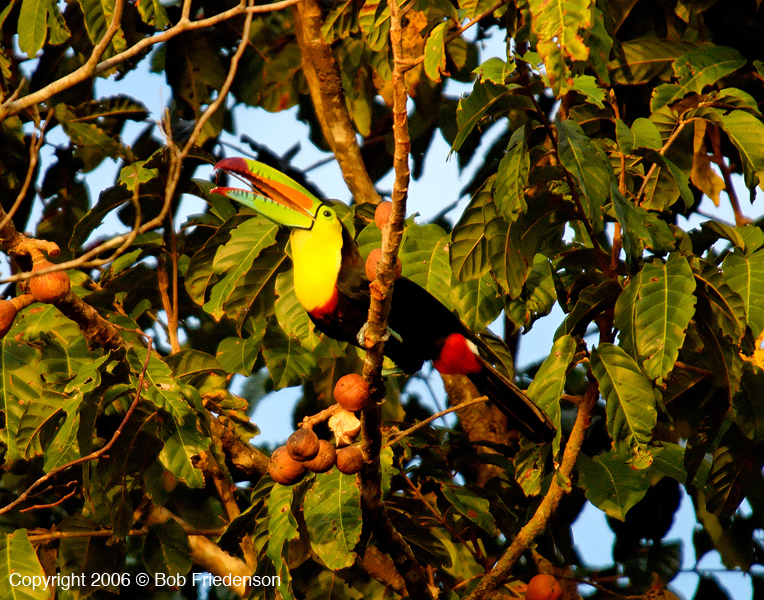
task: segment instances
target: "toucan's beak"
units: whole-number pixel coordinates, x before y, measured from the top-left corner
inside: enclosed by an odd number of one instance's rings
[[[246,182],[252,188],[248,190],[226,187],[216,187],[211,192],[220,194],[251,208],[280,225],[294,228],[307,229],[311,228],[322,202],[304,187],[282,173],[266,165],[253,160],[241,158],[226,158],[216,164],[215,169],[237,177]]]

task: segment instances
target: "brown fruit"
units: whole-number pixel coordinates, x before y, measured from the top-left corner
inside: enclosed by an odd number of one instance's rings
[[[18,311],[13,302],[5,300],[0,300],[0,338],[5,336],[11,328]]]
[[[389,222],[389,218],[391,213],[392,207],[392,202],[386,201],[381,203],[376,207],[375,214],[375,222],[377,226],[380,230],[387,226]]]
[[[314,459],[302,463],[307,469],[315,473],[323,473],[329,471],[336,463],[336,457],[337,453],[334,446],[328,441],[324,440],[319,440],[319,451]]]
[[[30,279],[29,290],[37,301],[45,303],[54,303],[59,301],[64,298],[70,289],[70,280],[68,274],[63,271],[56,271],[56,272],[35,276]],[[44,259],[35,260],[32,270],[34,272],[54,266],[53,264]]]
[[[314,459],[319,451],[319,440],[317,436],[310,428],[304,427],[292,433],[288,438],[286,444],[286,448],[291,458],[297,461],[303,462]]]
[[[365,270],[367,278],[372,281],[376,278],[377,266],[381,258],[382,249],[376,248],[370,252],[365,264]],[[396,257],[396,264],[394,274],[394,280],[400,278],[402,274],[402,264],[399,258]]]
[[[303,477],[307,470],[303,463],[293,460],[289,454],[285,446],[276,449],[271,456],[268,466],[269,474],[274,481],[283,485],[292,485],[298,482]]]
[[[532,578],[527,587],[526,596],[526,600],[558,600],[562,595],[562,590],[560,585],[556,578],[549,574],[538,574]]]
[[[338,449],[337,452],[336,462],[339,472],[346,474],[355,474],[360,471],[364,463],[364,459],[363,452],[360,445],[353,445]]]
[[[334,388],[334,398],[344,409],[354,412],[362,409],[367,405],[369,398],[369,386],[365,379],[360,375],[355,373],[351,373],[340,378]]]

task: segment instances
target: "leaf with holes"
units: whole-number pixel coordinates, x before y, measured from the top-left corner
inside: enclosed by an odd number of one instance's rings
[[[308,529],[312,548],[330,570],[346,568],[352,565],[357,557],[353,550],[360,538],[362,522],[359,484],[356,476],[343,474],[333,468],[330,472],[316,476],[315,484],[305,497],[304,506],[305,523]]]

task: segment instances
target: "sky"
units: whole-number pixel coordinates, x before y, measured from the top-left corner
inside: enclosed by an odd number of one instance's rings
[[[236,135],[223,134],[222,138],[227,144],[248,149],[237,137],[242,134],[248,135],[278,154],[283,154],[299,141],[302,148],[293,161],[298,168],[304,168],[326,157],[308,141],[308,128],[296,119],[296,108],[275,114],[252,108],[237,108],[235,113]],[[422,179],[410,182],[408,214],[421,213],[420,222],[425,222],[447,205],[456,200],[455,195],[469,180],[480,160],[476,160],[460,175],[455,160],[448,160],[449,148],[438,132],[428,154]],[[292,430],[292,407],[299,397],[299,389],[292,388],[270,395],[257,406],[253,419],[262,432],[254,441],[272,446],[283,443]],[[149,107],[151,120],[158,120],[163,105],[172,95],[162,76],[141,71],[131,73],[122,81],[98,79],[97,91],[102,96],[128,92]],[[587,564],[593,567],[612,564],[611,551],[613,536],[606,524],[602,512],[588,504],[572,529]],[[691,539],[695,521],[690,499],[684,495],[682,505],[666,540],[682,539],[684,543],[684,569],[714,570],[723,568],[716,552],[708,553],[696,566]],[[521,338],[517,363],[520,368],[543,359],[551,346],[553,334],[562,318],[562,311],[556,305],[552,315],[538,321],[530,332]],[[349,196],[336,162],[332,162],[310,171],[309,178],[328,196],[348,202]],[[714,574],[735,600],[749,600],[752,596],[750,579],[744,574],[719,571]],[[100,190],[113,184],[118,170],[114,161],[108,161],[87,177],[92,199],[96,200]],[[698,580],[698,574],[687,572],[672,581],[671,588],[687,600],[693,597]],[[176,224],[180,225],[186,215],[204,211],[203,200],[187,196],[178,215]],[[728,222],[734,221],[724,199],[719,210],[705,198],[702,207],[704,213],[714,215]],[[484,49],[481,60],[494,56],[505,57],[505,47],[502,41],[491,41]],[[738,191],[746,214],[753,216],[762,214],[761,201],[751,208],[746,189]],[[443,407],[445,403],[443,387],[437,374],[428,379]],[[129,123],[123,137],[129,145],[145,125]],[[463,197],[449,216],[455,223],[469,200]],[[99,234],[121,227],[116,219],[108,219]],[[392,190],[392,172],[377,185],[380,190]],[[462,94],[470,87],[453,84],[448,93]],[[424,400],[431,395],[421,382],[415,390]],[[54,142],[63,142],[62,133],[53,130],[49,139]],[[203,177],[212,173],[212,168],[201,168],[195,176]],[[43,160],[50,164],[50,147],[43,151]],[[691,227],[697,225],[701,219],[694,217],[693,222],[681,225]],[[502,131],[496,126],[489,139],[493,139]],[[228,146],[225,151],[230,157],[237,153]]]

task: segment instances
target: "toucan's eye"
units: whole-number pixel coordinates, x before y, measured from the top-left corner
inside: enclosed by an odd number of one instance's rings
[[[327,209],[326,208],[323,212],[323,216],[328,218],[331,217],[331,212]]]

